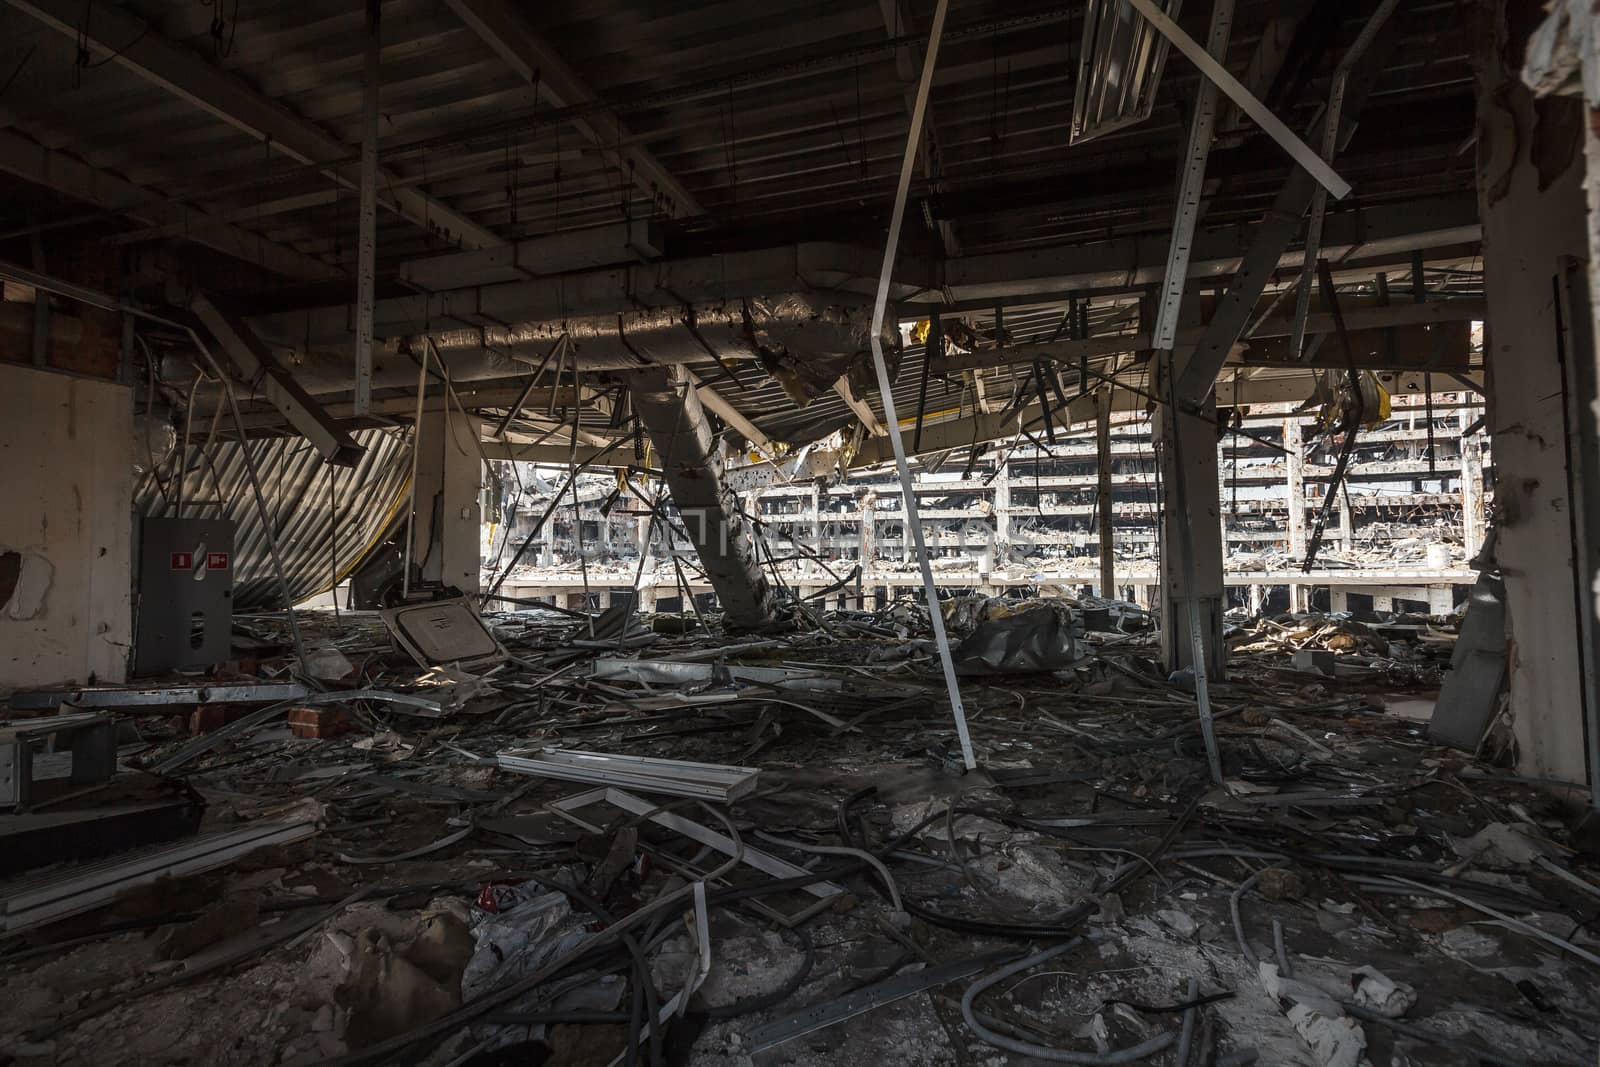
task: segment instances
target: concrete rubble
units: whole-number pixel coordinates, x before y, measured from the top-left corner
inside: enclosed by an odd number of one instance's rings
[[[316,814],[315,832],[177,875],[154,873],[104,906],[24,929],[0,943],[0,1054],[14,1064],[285,1063],[1019,1064],[1029,1062],[1322,1065],[1593,1064],[1600,863],[1570,846],[1557,800],[1504,770],[1506,754],[1491,747],[1476,756],[1431,745],[1415,710],[1436,695],[1462,619],[1373,613],[1229,617],[1229,674],[1209,687],[1225,780],[1210,782],[1193,694],[1158,668],[1149,619],[1101,600],[970,598],[945,606],[952,641],[990,665],[962,679],[980,769],[962,774],[925,614],[909,601],[876,611],[806,611],[787,633],[725,634],[716,616],[528,611],[481,616],[498,652],[492,667],[422,666],[374,613],[303,615],[321,691],[277,702],[117,706],[115,691],[94,698],[124,723],[116,781],[158,769],[199,799],[205,816],[154,846],[100,842],[96,856],[23,873],[0,889],[6,903],[26,884],[61,884],[214,834]],[[279,619],[241,620],[256,676],[214,680],[231,698],[288,675],[293,653]],[[559,774],[528,770],[529,760],[567,760]]]

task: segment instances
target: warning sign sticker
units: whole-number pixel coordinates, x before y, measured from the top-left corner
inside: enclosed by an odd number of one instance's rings
[[[219,571],[228,569],[229,563],[229,554],[221,552],[213,552],[207,554],[206,561],[206,569]]]
[[[172,552],[170,558],[170,569],[174,571],[187,571],[193,569],[193,552]]]

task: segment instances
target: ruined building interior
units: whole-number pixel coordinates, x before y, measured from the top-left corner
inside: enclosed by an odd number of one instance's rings
[[[1594,1066],[1600,1053],[1600,14],[1594,0],[590,0],[0,0],[0,839],[0,1066],[198,1064],[994,1067],[1039,1063],[1299,1067]]]

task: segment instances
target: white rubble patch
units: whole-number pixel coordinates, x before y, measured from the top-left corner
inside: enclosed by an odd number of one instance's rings
[[[54,566],[44,554],[36,550],[9,548],[0,544],[0,554],[14,552],[20,556],[20,569],[12,593],[0,609],[5,618],[21,621],[36,618],[42,613],[47,595],[53,582]]]
[[[1394,981],[1370,966],[1363,966],[1352,972],[1356,979],[1354,1003],[1390,1018],[1401,1018],[1417,1002],[1417,991],[1409,984]]]
[[[1310,1005],[1302,1003],[1291,1007],[1286,1016],[1312,1050],[1322,1067],[1361,1067],[1366,1046],[1364,1031],[1354,1020],[1344,1016],[1329,1017]]]

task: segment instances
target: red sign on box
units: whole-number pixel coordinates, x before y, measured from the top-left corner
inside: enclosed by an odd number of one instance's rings
[[[192,569],[193,565],[193,553],[189,552],[172,552],[170,558],[170,569],[174,571],[187,571]]]
[[[206,563],[207,570],[227,570],[229,563],[229,557],[228,553],[213,552],[207,554]]]

